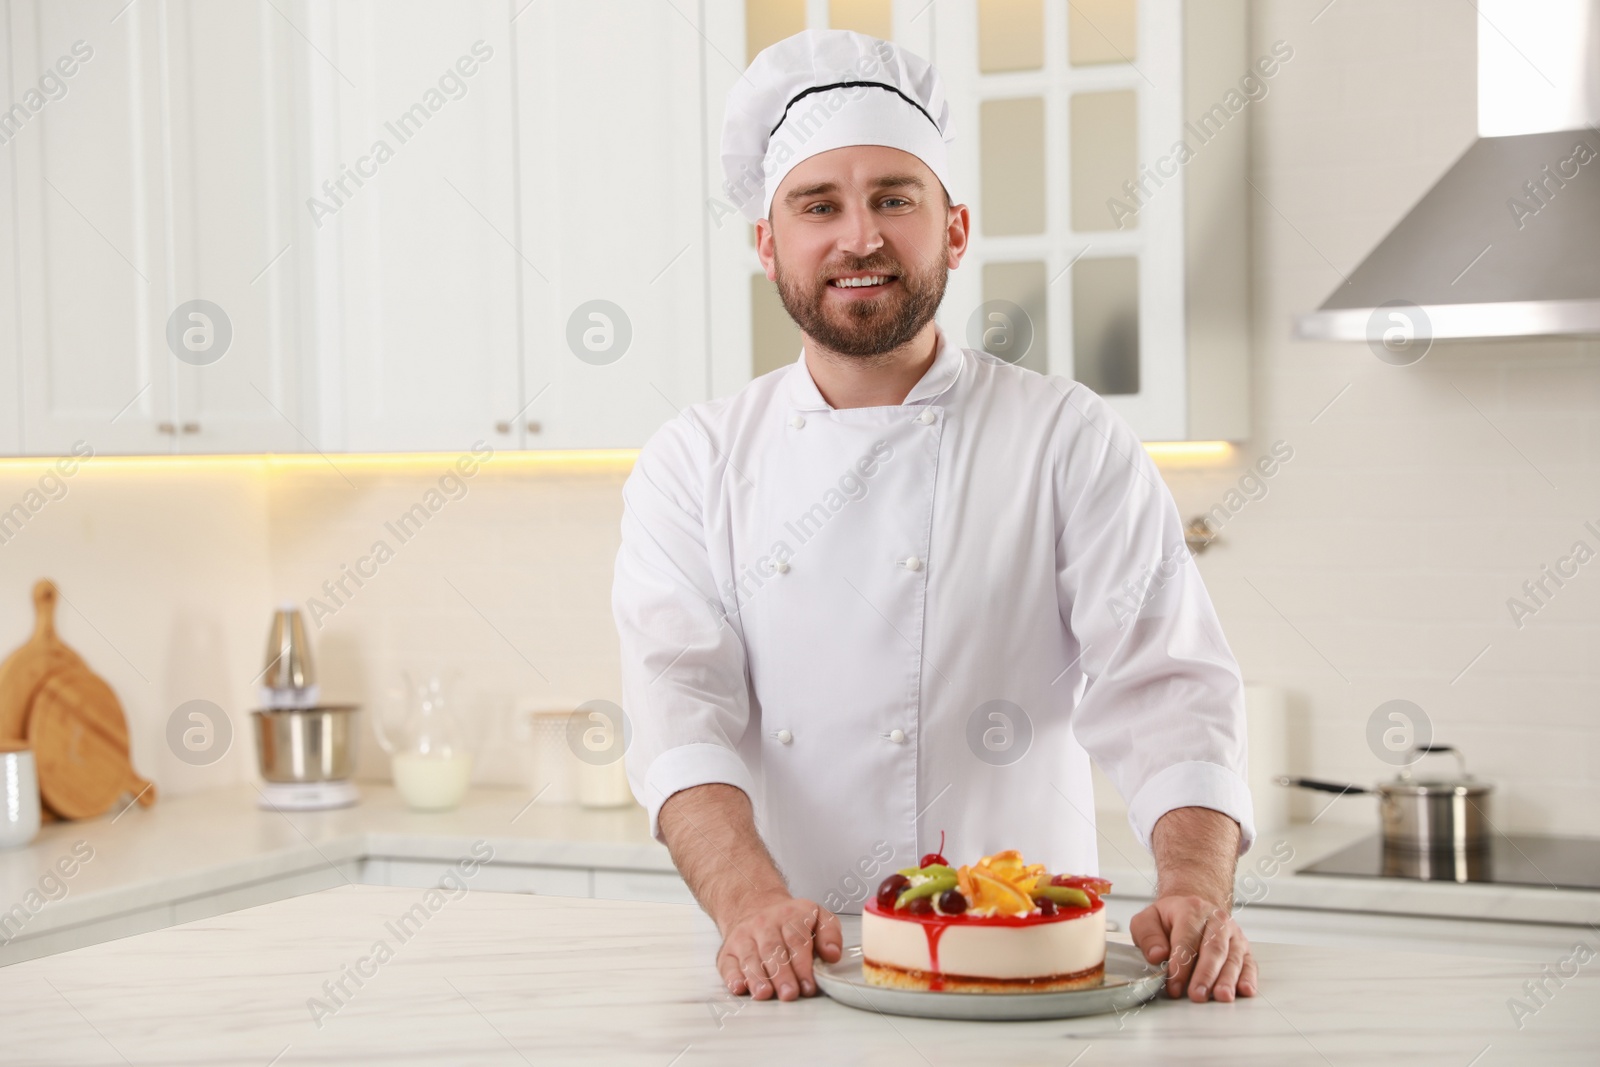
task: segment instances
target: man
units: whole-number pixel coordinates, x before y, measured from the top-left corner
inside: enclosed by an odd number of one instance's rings
[[[1186,547],[1175,506],[1134,433],[1085,387],[957,347],[932,320],[970,238],[970,211],[949,196],[949,116],[936,70],[890,43],[843,31],[807,31],[762,51],[730,96],[722,149],[730,194],[756,227],[759,256],[805,339],[799,362],[759,378],[733,397],[694,406],[651,438],[628,481],[612,602],[622,642],[629,781],[682,874],[724,937],[716,965],[732,993],[785,999],[814,994],[813,957],[840,958],[839,911],[856,911],[880,878],[937,846],[967,860],[1008,847],[1060,873],[1097,870],[1090,753],[1128,800],[1131,825],[1157,859],[1157,900],[1134,919],[1130,933],[1151,962],[1169,961],[1168,993],[1200,1001],[1254,994],[1257,977],[1246,939],[1230,916],[1235,859],[1252,841],[1240,674]]]

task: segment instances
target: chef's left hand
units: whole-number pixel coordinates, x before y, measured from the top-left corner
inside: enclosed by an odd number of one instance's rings
[[[1246,936],[1226,910],[1197,895],[1166,895],[1133,917],[1128,928],[1132,939],[1150,963],[1168,962],[1166,992],[1175,999],[1186,994],[1197,1003],[1212,999],[1229,1002],[1237,995],[1253,996],[1257,989],[1257,969]]]

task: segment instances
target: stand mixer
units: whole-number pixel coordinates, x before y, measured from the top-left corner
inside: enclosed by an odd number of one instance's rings
[[[345,807],[357,803],[361,796],[352,781],[355,759],[355,705],[322,705],[300,609],[289,603],[276,610],[270,629],[260,693],[262,707],[252,712],[260,773],[266,782],[260,787],[259,806],[277,810],[317,810]]]

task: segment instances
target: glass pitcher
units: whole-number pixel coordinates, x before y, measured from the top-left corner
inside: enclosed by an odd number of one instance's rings
[[[422,811],[447,811],[457,806],[467,790],[472,768],[472,748],[465,724],[455,712],[449,694],[449,682],[435,674],[416,679],[404,673],[404,718],[396,730],[383,714],[372,717],[379,745],[391,756],[391,770],[396,789],[412,809]]]

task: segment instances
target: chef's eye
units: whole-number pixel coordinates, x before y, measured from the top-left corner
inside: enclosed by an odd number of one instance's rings
[[[831,210],[831,205],[827,204],[815,204],[807,209],[806,213],[816,213],[818,208]]]
[[[902,197],[891,197],[883,201],[883,206],[893,206],[893,204],[897,202],[901,204],[909,205],[910,201]]]

